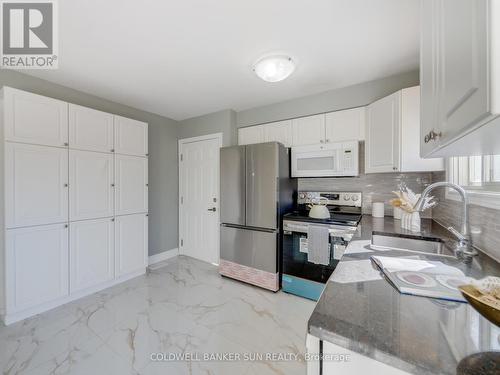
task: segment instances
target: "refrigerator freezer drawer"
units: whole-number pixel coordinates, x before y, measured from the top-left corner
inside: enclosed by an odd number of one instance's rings
[[[244,228],[238,228],[223,225],[221,228],[221,250],[220,259],[227,261],[274,274],[278,272],[278,257],[277,253],[278,235],[276,232],[271,232],[261,231]]]

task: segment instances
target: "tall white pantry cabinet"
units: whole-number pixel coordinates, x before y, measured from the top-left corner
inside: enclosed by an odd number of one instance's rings
[[[5,324],[9,324],[145,273],[147,264],[148,224],[148,124],[130,119],[4,86],[0,96],[1,120],[0,209],[0,312]]]

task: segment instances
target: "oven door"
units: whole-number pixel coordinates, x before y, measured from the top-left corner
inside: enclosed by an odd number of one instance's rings
[[[283,261],[283,274],[294,276],[304,279],[315,281],[321,283],[326,283],[334,270],[347,245],[347,241],[341,237],[337,237],[335,233],[331,233],[329,242],[330,246],[330,263],[327,265],[319,265],[308,261],[308,248],[307,231],[292,231],[284,228],[283,235],[283,243],[282,247]]]

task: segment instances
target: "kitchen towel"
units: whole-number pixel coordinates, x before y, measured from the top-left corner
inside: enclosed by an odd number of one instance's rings
[[[329,241],[329,231],[328,227],[324,226],[314,225],[309,225],[308,230],[308,261],[315,264],[329,265],[330,261],[330,253],[331,251]]]

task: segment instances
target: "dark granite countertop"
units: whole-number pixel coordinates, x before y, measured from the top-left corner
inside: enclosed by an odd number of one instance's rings
[[[377,252],[365,247],[368,242],[353,242],[370,239],[373,231],[411,236],[433,237],[444,241],[452,250],[453,240],[447,230],[431,220],[423,220],[421,235],[399,229],[399,223],[390,218],[379,219],[364,215],[358,235],[353,241],[331,277],[308,323],[309,334],[413,374],[456,374],[460,360],[462,369],[466,359],[470,354],[500,350],[500,328],[489,322],[468,304],[400,294],[394,287],[385,280],[371,263],[370,257]],[[472,263],[466,264],[452,257],[446,258],[430,254],[418,254],[424,259],[441,261],[458,267],[467,275],[478,278],[488,275],[500,276],[500,264],[482,253]],[[408,251],[383,251],[383,256],[409,256]],[[487,357],[500,362],[497,354]]]

